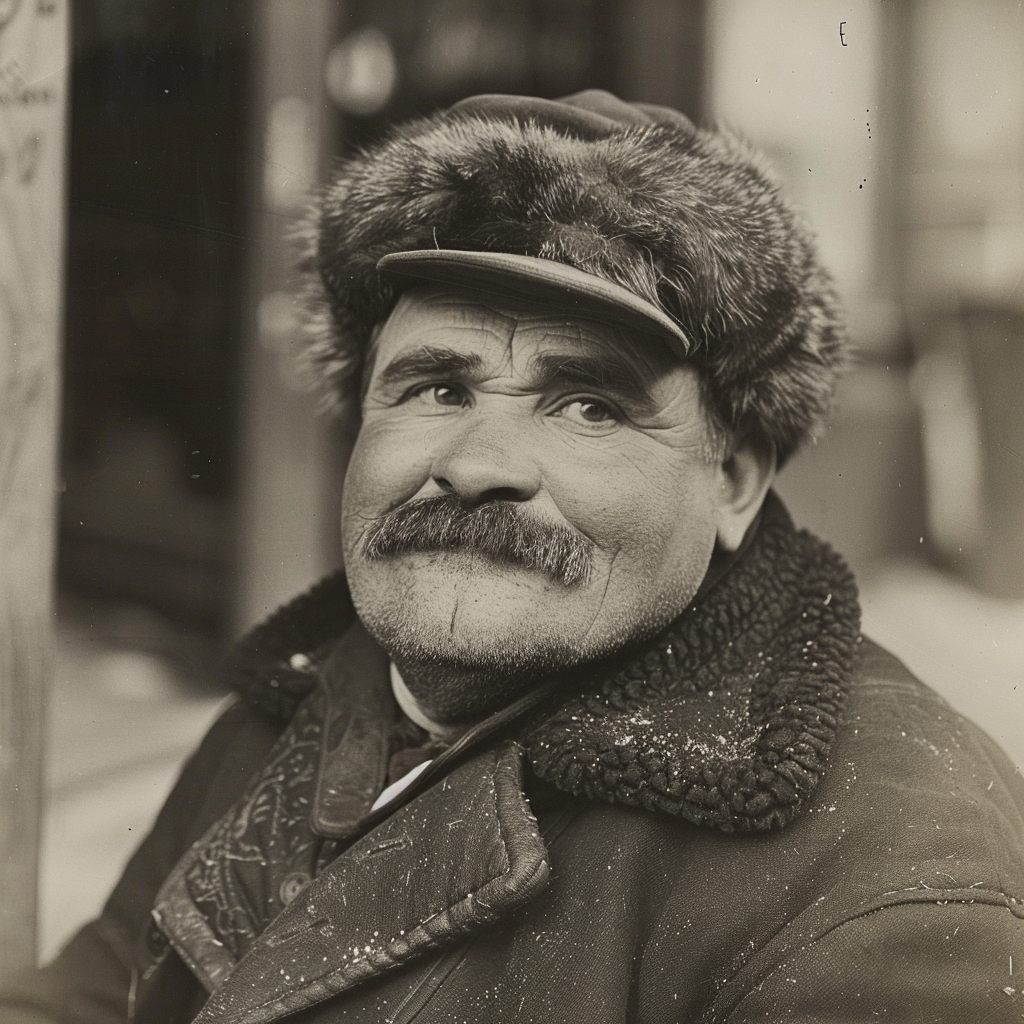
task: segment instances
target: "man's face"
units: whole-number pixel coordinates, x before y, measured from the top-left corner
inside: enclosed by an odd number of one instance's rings
[[[361,426],[344,485],[342,533],[347,573],[356,607],[364,624],[407,675],[482,674],[514,684],[607,654],[657,631],[682,611],[705,575],[714,544],[720,464],[709,457],[709,437],[696,374],[656,338],[500,298],[438,289],[407,292],[380,331],[365,391]],[[376,521],[393,510],[401,517],[420,499],[452,495],[460,508],[484,510],[499,501],[543,537],[550,531],[584,559],[584,570],[566,574],[479,549],[411,550],[366,556]]]

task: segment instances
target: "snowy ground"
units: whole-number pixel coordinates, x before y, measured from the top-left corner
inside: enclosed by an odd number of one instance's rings
[[[183,760],[199,740],[225,700],[183,681],[183,670],[157,654],[128,648],[122,636],[112,640],[64,622],[58,638],[53,690],[50,695],[47,746],[47,788],[40,869],[40,958],[50,958],[79,925],[95,915],[173,784]]]

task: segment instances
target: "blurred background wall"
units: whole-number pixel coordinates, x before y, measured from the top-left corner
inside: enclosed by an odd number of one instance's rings
[[[797,518],[846,553],[862,581],[866,628],[1024,761],[1024,346],[1024,7],[1013,0],[516,0],[80,0],[73,7],[66,326],[59,565],[61,639],[50,723],[50,788],[43,867],[43,947],[46,954],[97,906],[222,697],[215,678],[218,653],[230,639],[338,563],[337,504],[351,425],[318,419],[297,378],[296,233],[310,193],[338,155],[379,135],[389,123],[485,90],[556,96],[595,86],[736,126],[767,152],[788,194],[802,207],[839,282],[857,349],[831,424],[782,474],[779,486]]]

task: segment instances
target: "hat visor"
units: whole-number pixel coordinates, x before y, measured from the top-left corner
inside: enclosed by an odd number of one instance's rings
[[[566,313],[603,322],[609,321],[630,329],[643,331],[664,337],[675,351],[684,356],[692,351],[691,343],[681,326],[656,306],[619,285],[557,261],[503,252],[428,249],[391,253],[378,260],[377,269],[383,277],[424,281],[466,287],[528,301],[553,305]]]

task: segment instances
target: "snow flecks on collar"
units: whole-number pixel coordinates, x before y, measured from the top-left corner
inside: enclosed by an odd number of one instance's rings
[[[796,530],[780,501],[770,494],[760,527],[748,550],[710,591],[639,655],[595,681],[584,691],[532,726],[525,740],[534,771],[542,779],[569,794],[649,809],[727,831],[766,830],[788,824],[811,795],[823,773],[838,724],[856,654],[861,614],[853,576],[837,553],[808,533]]]

